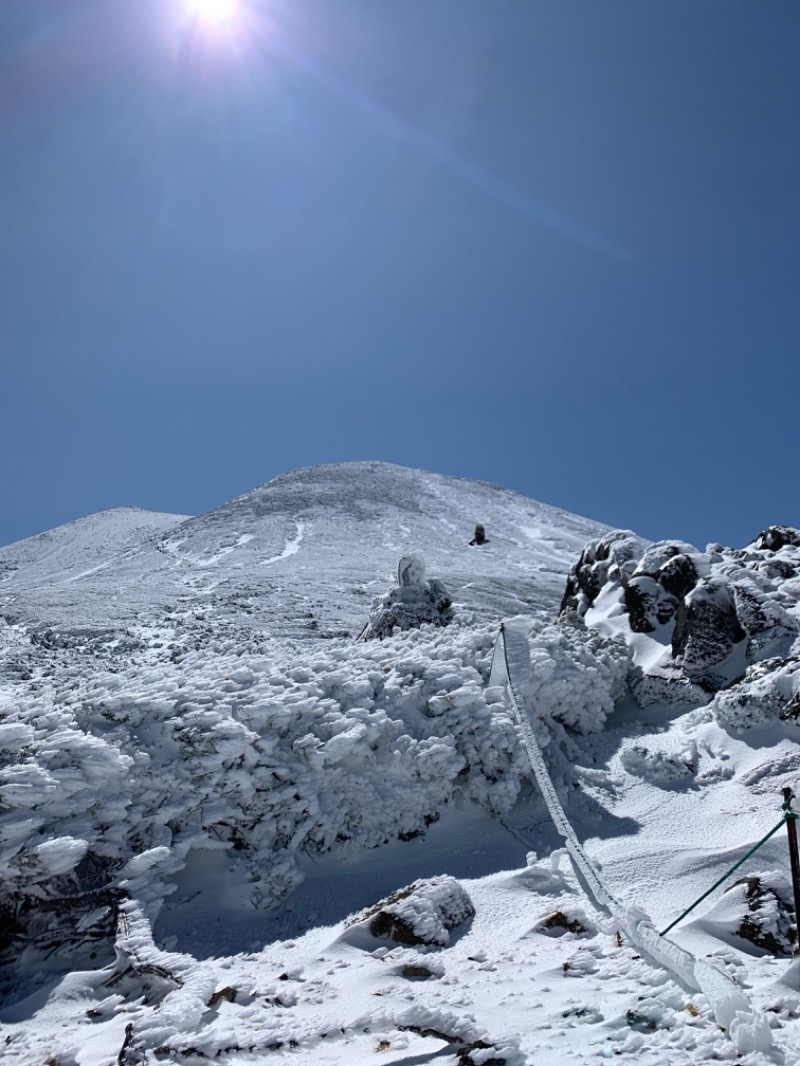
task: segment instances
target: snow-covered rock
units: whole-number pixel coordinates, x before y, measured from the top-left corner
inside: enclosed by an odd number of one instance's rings
[[[767,673],[774,673],[778,659],[788,657],[800,634],[800,533],[787,527],[771,527],[745,549],[735,550],[712,545],[703,554],[684,542],[666,541],[647,546],[635,535],[619,530],[587,545],[571,570],[560,610],[563,618],[581,619],[604,635],[621,637],[630,649],[632,666],[628,678],[631,690],[642,707],[666,701],[679,705],[708,701],[720,693],[713,705],[731,722],[737,706],[753,706],[752,718],[757,718],[759,700],[782,705],[793,697],[786,681],[760,685],[773,695],[753,688],[764,676],[764,668],[748,673],[748,667],[768,661]],[[749,711],[739,716],[743,722]]]
[[[698,925],[730,943],[736,938],[754,946],[761,951],[778,956],[793,956],[797,940],[797,926],[794,914],[793,895],[791,881],[782,870],[753,872],[739,879],[726,889],[724,895],[696,921]]]
[[[800,718],[800,656],[794,656],[787,659],[768,659],[748,667],[744,677],[737,685],[716,694],[711,706],[719,722],[734,729],[758,728],[780,719],[796,721]]]
[[[356,916],[355,922],[367,922],[370,933],[376,937],[385,938],[410,946],[446,947],[450,942],[452,932],[475,916],[475,908],[467,892],[455,878],[445,876],[413,884],[396,892],[376,905],[365,915]]]
[[[398,567],[398,584],[392,588],[373,606],[367,623],[359,639],[383,639],[390,636],[396,631],[403,631],[424,625],[447,626],[453,619],[452,599],[441,581],[426,578],[426,564],[420,552],[401,557]]]

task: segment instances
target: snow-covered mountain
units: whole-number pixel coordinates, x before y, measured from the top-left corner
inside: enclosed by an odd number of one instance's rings
[[[106,630],[145,620],[177,625],[200,607],[213,624],[235,625],[274,636],[329,636],[357,632],[364,624],[372,599],[393,582],[401,555],[422,550],[431,574],[443,580],[461,606],[488,618],[522,611],[549,616],[563,591],[564,575],[585,542],[608,528],[494,486],[373,462],[316,467],[282,476],[206,514],[192,518],[148,513],[126,508],[98,514],[0,550],[0,610],[41,628]],[[477,550],[468,546],[477,522],[485,525],[489,542]]]
[[[119,508],[0,550],[0,953],[3,996],[0,1039],[7,1061],[19,1063],[269,1062],[306,1056],[319,1063],[454,1063],[590,1062],[619,1055],[641,1064],[686,1064],[712,1058],[756,1066],[800,1057],[800,964],[788,961],[795,931],[784,833],[774,834],[741,868],[747,879],[726,894],[721,887],[670,936],[740,984],[745,1006],[729,1025],[714,988],[692,986],[638,947],[626,915],[643,906],[661,928],[703,893],[782,818],[780,789],[800,777],[796,705],[800,699],[800,534],[777,526],[743,550],[648,543],[492,486],[372,462],[313,468],[287,475],[196,519]],[[532,774],[525,738],[494,654],[499,622],[512,616],[531,662],[522,685],[531,741],[540,747],[566,815],[615,901],[610,910],[572,869]],[[489,543],[469,546],[479,522]]]

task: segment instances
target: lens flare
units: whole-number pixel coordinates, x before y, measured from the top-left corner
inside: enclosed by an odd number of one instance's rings
[[[202,22],[211,26],[223,26],[229,23],[236,16],[239,5],[238,0],[187,0],[187,7],[190,14]]]

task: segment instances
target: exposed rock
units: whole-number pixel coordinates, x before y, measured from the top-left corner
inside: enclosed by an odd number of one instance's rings
[[[792,888],[784,874],[778,872],[747,876],[734,883],[727,891],[743,890],[746,912],[735,934],[774,955],[781,956],[792,955],[797,939],[797,927],[794,915]]]
[[[470,546],[482,545],[489,542],[486,537],[484,525],[480,524],[476,524],[473,538],[469,542]]]
[[[696,586],[698,579],[698,571],[691,557],[687,554],[677,554],[668,560],[657,572],[657,580],[664,590],[679,600],[683,599]]]
[[[421,965],[405,964],[400,971],[400,975],[407,979],[426,979],[441,976],[434,972],[428,967]]]
[[[644,552],[636,568],[635,574],[643,574],[654,576],[676,556],[689,554],[697,552],[694,547],[683,542],[675,541],[661,541],[649,546]]]
[[[615,531],[599,539],[588,543],[584,548],[578,561],[570,571],[560,609],[561,613],[574,610],[582,617],[594,602],[607,581],[620,578],[622,571],[629,577],[635,571],[635,561],[641,557],[644,547],[643,542],[634,534],[629,531]]]
[[[678,600],[663,588],[653,577],[643,575],[630,579],[624,586],[624,601],[629,617],[630,630],[639,633],[651,633],[672,619],[678,606]]]
[[[636,666],[632,671],[629,680],[630,689],[640,708],[662,704],[669,704],[677,706],[695,706],[707,703],[711,698],[714,692],[702,686],[696,681],[691,681],[678,667],[669,664],[659,669],[646,672]]]
[[[797,929],[794,911],[792,884],[784,871],[775,870],[750,874],[741,878],[727,888],[720,898],[696,921],[700,927],[727,943],[735,945],[741,949],[746,947],[741,941],[747,941],[761,951],[777,956],[791,956],[797,941]]]
[[[779,719],[794,720],[800,715],[800,661],[797,657],[767,659],[749,667],[742,681],[717,695],[712,706],[718,721],[725,726],[736,729],[759,727]]]
[[[579,935],[594,931],[583,910],[570,913],[560,909],[548,915],[539,922],[535,928],[539,932],[552,936],[562,936],[567,933]]]
[[[444,627],[453,619],[452,599],[442,583],[435,579],[426,579],[426,567],[424,559],[418,552],[401,558],[398,568],[398,585],[389,590],[373,607],[368,621],[359,639],[383,639],[389,636],[396,630],[409,630],[427,624]]]
[[[749,636],[762,632],[774,626],[775,622],[768,617],[764,602],[766,597],[758,592],[755,586],[737,582],[732,585],[731,591],[738,620]]]
[[[783,720],[796,720],[800,719],[800,687],[792,698],[787,702],[781,711],[780,716]]]
[[[756,663],[768,659],[785,657],[790,651],[798,635],[798,630],[780,626],[775,626],[752,635],[748,642],[746,656],[748,663]]]
[[[800,531],[786,526],[776,525],[767,528],[753,541],[753,546],[758,550],[767,550],[776,552],[786,546],[800,547]]]
[[[704,703],[712,697],[728,723],[800,716],[794,690],[788,691],[783,681],[774,694],[757,683],[761,675],[748,676],[749,689],[737,690],[748,667],[763,661],[785,660],[800,651],[800,532],[785,526],[772,526],[744,549],[734,550],[711,544],[702,553],[680,540],[647,545],[629,532],[617,531],[587,545],[570,572],[562,602],[561,619],[595,628],[605,636],[621,636],[632,652],[627,684],[642,706],[663,702],[678,704]],[[633,634],[645,634],[651,641],[633,641]]]
[[[419,881],[393,894],[355,918],[356,922],[369,921],[369,930],[373,936],[387,938],[406,945],[444,947],[450,944],[450,933],[474,916],[475,909],[467,892],[455,878],[442,876],[423,881]]]
[[[690,675],[704,674],[727,659],[736,644],[745,639],[746,635],[738,620],[731,596],[723,582],[708,578],[697,586],[678,607],[675,628],[672,639],[672,654]]]
[[[689,741],[682,747],[672,750],[659,748],[654,744],[642,743],[632,745],[622,753],[621,762],[627,772],[634,776],[642,777],[662,787],[685,783],[694,779],[697,769],[697,750],[693,741]]]
[[[798,635],[798,624],[780,604],[771,599],[754,584],[737,581],[731,585],[736,615],[748,637],[747,660],[752,663],[771,658],[786,657]]]

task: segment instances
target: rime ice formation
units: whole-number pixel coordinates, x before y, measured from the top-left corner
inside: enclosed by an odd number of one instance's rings
[[[291,1062],[300,1054],[328,1066],[435,1059],[549,1066],[617,1057],[686,1066],[732,1054],[709,998],[670,981],[632,947],[569,869],[536,787],[506,692],[489,670],[499,622],[513,618],[528,651],[532,727],[569,822],[622,907],[643,907],[663,929],[780,819],[781,788],[798,782],[798,533],[775,526],[742,551],[646,542],[489,485],[370,462],[295,471],[197,518],[122,509],[93,516],[0,550],[0,1014],[4,1063],[60,1061],[86,1066],[142,1061]],[[761,1023],[749,1029],[730,998],[730,1021],[749,1066],[766,1066],[763,1018],[787,1063],[800,1059],[798,972],[762,944],[791,944],[786,844],[778,833],[742,866],[741,876],[759,884],[760,914],[739,885],[721,912],[722,889],[675,929],[670,938],[747,988]],[[383,640],[355,641],[373,602],[394,582],[398,559],[410,559],[398,588],[425,588],[416,551],[452,599],[450,623],[387,632]],[[412,904],[419,922],[449,935],[416,946],[378,938],[354,918],[411,884],[429,886]],[[448,930],[443,918],[467,899],[475,915]],[[478,515],[492,535],[479,549],[467,544]],[[749,914],[762,946],[737,934]]]
[[[402,557],[398,566],[398,584],[387,592],[374,606],[360,639],[384,639],[396,631],[402,631],[426,625],[447,626],[453,619],[452,599],[440,580],[426,578],[426,564],[420,552]]]

